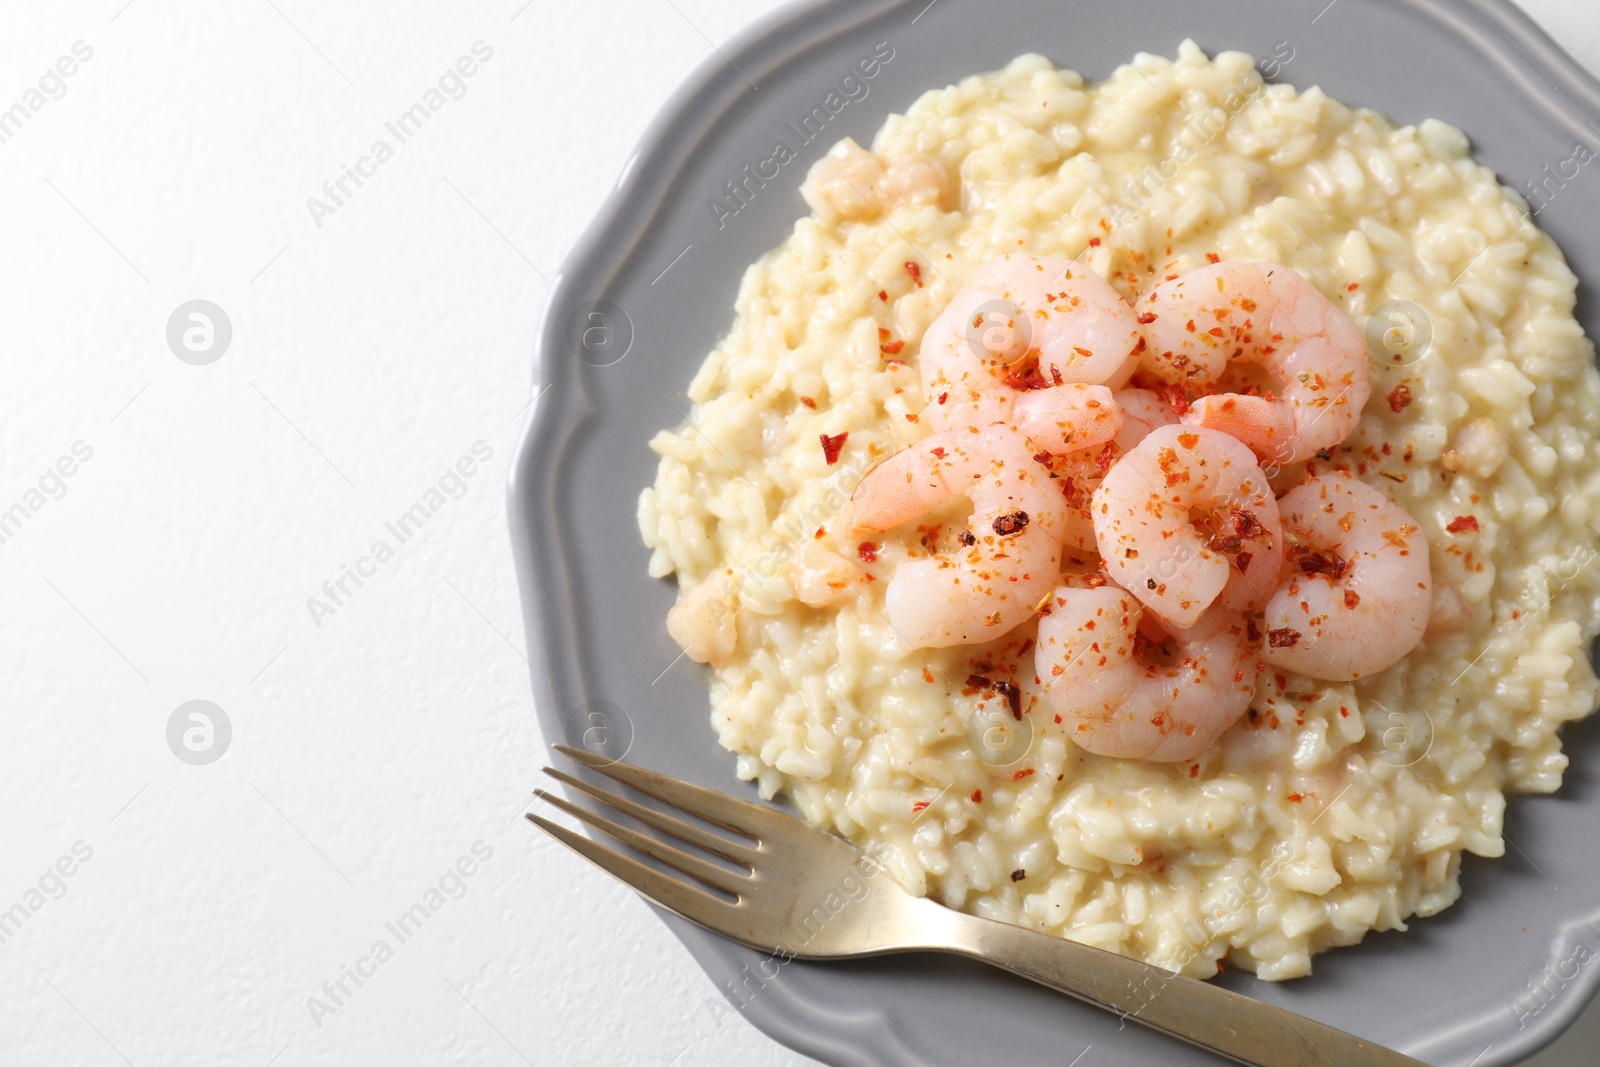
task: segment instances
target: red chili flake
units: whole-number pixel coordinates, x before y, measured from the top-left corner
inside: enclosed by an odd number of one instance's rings
[[[1332,552],[1320,550],[1312,550],[1304,553],[1298,561],[1298,569],[1305,573],[1316,573],[1329,575],[1336,580],[1342,577],[1350,568],[1352,561],[1342,559]]]
[[[1217,253],[1209,252],[1206,255],[1207,262],[1213,264],[1220,262],[1220,257]]]
[[[1177,439],[1178,443],[1183,447],[1187,449],[1193,449],[1199,444],[1199,435],[1191,433],[1181,433]]]
[[[1044,389],[1049,387],[1050,383],[1044,376],[1038,362],[1034,358],[1018,369],[1008,372],[1005,381],[1008,386],[1014,389],[1025,391]]]
[[[1282,673],[1274,673],[1274,680],[1278,689],[1283,691],[1287,686],[1287,679]]]
[[[923,283],[920,268],[915,262],[907,261],[903,265],[918,288],[923,287]]]
[[[1199,771],[1198,763],[1190,766],[1189,775],[1190,778],[1194,778],[1198,777]]]
[[[905,340],[896,340],[891,342],[880,344],[880,353],[891,356],[898,355],[903,349],[905,345]]]
[[[1019,687],[1008,681],[998,681],[994,683],[994,688],[1005,697],[1011,714],[1014,720],[1021,721],[1022,717],[1021,700],[1021,693]]]
[[[1230,518],[1234,526],[1235,532],[1242,538],[1251,538],[1262,532],[1263,526],[1259,519],[1249,510],[1235,508],[1230,510]]]
[[[1026,870],[1020,868],[1011,872],[1010,877],[1011,881],[1018,882],[1026,878]],[[1097,240],[1092,243],[1098,243],[1098,240]]]
[[[1089,240],[1089,245],[1092,247],[1098,247],[1102,244],[1100,237],[1094,237]]]
[[[923,801],[918,801],[913,804],[912,809],[914,813],[919,813],[925,810],[929,806],[929,802]]]
[[[872,563],[878,559],[879,545],[873,542],[865,541],[858,544],[858,556],[863,562]]]
[[[1151,312],[1147,312],[1138,316],[1138,322],[1142,325],[1148,325],[1157,321],[1157,315]]]
[[[983,794],[981,789],[975,789],[971,795],[971,800],[975,803],[981,803],[983,798]]]
[[[1021,700],[1021,691],[1013,682],[1002,680],[997,681],[978,673],[971,673],[966,680],[966,686],[975,689],[998,693],[1006,699],[1009,711],[1014,719],[1020,721],[1022,717]],[[980,669],[990,669],[988,664],[979,664]]]
[[[1162,391],[1166,399],[1176,414],[1180,417],[1186,413],[1190,406],[1188,397],[1179,385],[1169,384]]]
[[[1014,781],[1019,781],[1027,777],[1031,776],[1036,772],[1031,768],[1024,769],[1014,773],[1013,778]]]
[[[1273,648],[1292,647],[1297,644],[1302,635],[1298,631],[1285,627],[1269,631],[1268,636],[1269,646]]]
[[[1359,287],[1359,283],[1352,283],[1347,284],[1347,291],[1352,292],[1356,291]]]
[[[1360,596],[1353,590],[1348,588],[1343,592],[1343,597],[1345,605],[1348,609],[1353,609],[1360,603]]]
[[[918,421],[918,415],[913,412],[906,412],[904,418],[905,416],[906,421],[914,423]]]
[[[1228,554],[1237,553],[1243,544],[1239,536],[1218,531],[1207,544],[1212,550]]]
[[[976,541],[975,535],[970,531],[964,531],[957,537],[961,544],[966,547],[972,547]]]
[[[821,539],[826,536],[827,531],[825,527],[819,527],[814,535],[814,539]]]
[[[941,530],[941,525],[935,525],[926,529],[919,541],[924,549],[931,554],[937,553],[938,540]]]
[[[1029,524],[1030,518],[1026,511],[1019,510],[1012,513],[1000,516],[993,520],[992,527],[995,533],[1002,536],[1013,534],[1019,532]]]
[[[888,296],[886,290],[880,290],[878,293],[878,297],[880,301],[887,302]]]
[[[1118,451],[1114,441],[1105,444],[1095,461],[1098,468],[1102,473],[1106,472],[1117,459]]]
[[[819,435],[825,460],[828,465],[832,465],[837,462],[840,452],[848,436],[848,430],[832,437],[825,434]]]
[[[810,409],[815,410],[817,405],[815,400],[810,397],[803,396],[799,398],[801,404]]]
[[[948,398],[948,392],[941,392],[937,399],[938,403],[942,405],[946,403]]]
[[[1288,800],[1293,803],[1299,803],[1303,801],[1305,795],[1298,793],[1292,793],[1287,796]]]
[[[1476,532],[1480,529],[1479,523],[1475,516],[1466,515],[1456,517],[1445,527],[1448,533]]]
[[[1240,551],[1235,556],[1235,562],[1241,574],[1246,574],[1253,556],[1251,552]]]
[[[1063,720],[1061,714],[1056,714],[1054,717],[1054,722],[1057,724],[1061,724]]]
[[[1408,385],[1400,383],[1388,394],[1387,399],[1392,411],[1398,413],[1412,403],[1412,394]]]

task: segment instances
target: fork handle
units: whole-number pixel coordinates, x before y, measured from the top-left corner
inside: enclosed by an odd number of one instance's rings
[[[1259,1067],[1427,1067],[1419,1061],[1321,1023],[1213,985],[1096,948],[1003,923],[951,912],[945,951],[984,961],[1239,1063]]]

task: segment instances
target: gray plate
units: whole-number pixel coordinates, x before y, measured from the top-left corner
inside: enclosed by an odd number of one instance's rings
[[[1282,78],[1410,123],[1437,116],[1467,131],[1479,157],[1515,187],[1557,168],[1600,117],[1600,85],[1504,0],[988,0],[836,0],[789,8],[726,45],[668,103],[554,285],[536,346],[536,377],[542,388],[513,473],[509,505],[540,720],[546,739],[587,746],[723,790],[749,795],[708,725],[706,678],[673,646],[662,625],[676,586],[650,580],[634,520],[637,492],[655,477],[649,436],[687,415],[686,386],[696,366],[731,325],[733,299],[744,266],[779,243],[806,208],[796,190],[809,164],[845,134],[865,142],[890,112],[903,110],[921,93],[1036,50],[1097,80],[1139,50],[1170,56],[1186,36],[1211,52],[1237,48],[1265,57],[1283,40],[1295,50]],[[1507,817],[1507,858],[1465,862],[1463,900],[1440,916],[1317,958],[1314,977],[1276,986],[1231,973],[1225,984],[1442,1065],[1509,1065],[1549,1042],[1581,1012],[1600,976],[1600,895],[1593,726],[1566,731],[1573,766],[1558,797],[1515,800]],[[977,964],[920,956],[831,965],[787,963],[771,981],[755,976],[761,957],[668,916],[666,920],[721,990],[740,989],[731,1007],[781,1042],[832,1065],[1070,1064],[1091,1043],[1094,1066],[1212,1063],[1206,1055]],[[1583,279],[1600,278],[1600,176],[1580,171],[1537,216]],[[803,148],[786,125],[822,103],[841,77],[883,40],[895,50],[861,99],[848,102]],[[719,221],[708,201],[769,155],[779,138],[799,148],[799,157]],[[1600,331],[1587,285],[1578,312],[1591,337]]]

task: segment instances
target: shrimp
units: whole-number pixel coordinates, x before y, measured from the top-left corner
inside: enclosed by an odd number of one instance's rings
[[[1214,602],[1228,611],[1246,612],[1265,604],[1277,584],[1283,550],[1277,502],[1266,477],[1248,448],[1219,430],[1169,424],[1155,429],[1108,471],[1090,502],[1097,546],[1108,576],[1133,594],[1170,627],[1191,627]]]
[[[666,615],[666,627],[669,634],[693,661],[719,667],[730,661],[738,645],[737,609],[731,587],[722,587],[713,575],[683,593]]]
[[[1144,608],[1132,595],[1114,585],[1104,584],[1097,588],[1056,588],[1038,628],[1034,670],[1043,681],[1045,701],[1060,718],[1067,736],[1083,749],[1103,756],[1169,762],[1193,759],[1209,748],[1247,709],[1255,693],[1254,643],[1240,614],[1215,607],[1191,630],[1177,632],[1157,651],[1137,632]]]
[[[1195,399],[1182,419],[1190,425],[1219,429],[1248,444],[1259,457],[1277,467],[1301,461],[1341,442],[1351,433],[1370,394],[1367,348],[1361,328],[1296,271],[1278,264],[1226,261],[1202,267],[1156,286],[1140,304],[1147,342],[1142,366],[1163,380],[1193,390],[1212,390],[1237,373],[1241,389],[1249,387],[1244,365],[1258,366],[1266,378],[1260,389],[1228,391]]]
[[[986,262],[952,300],[924,335],[919,362],[932,425],[937,430],[968,424],[983,426],[996,421],[1015,421],[1037,449],[1061,454],[1105,443],[1121,430],[1121,415],[1110,394],[1133,372],[1130,357],[1144,340],[1132,309],[1104,280],[1073,260],[1018,255],[1005,255]]]
[[[1139,389],[1121,389],[1113,396],[1123,415],[1123,425],[1110,446],[1100,450],[1082,450],[1063,455],[1047,457],[1052,479],[1060,486],[1068,506],[1068,522],[1064,543],[1066,548],[1079,554],[1093,553],[1097,551],[1090,504],[1093,492],[1100,484],[1108,468],[1123,454],[1131,450],[1157,426],[1172,424],[1178,418],[1170,405],[1153,392]]]
[[[853,562],[810,541],[801,544],[788,567],[790,583],[799,602],[814,607],[834,607],[849,602],[866,580],[865,572]]]
[[[847,136],[839,142],[811,168],[801,188],[802,195],[819,217],[832,224],[844,220],[873,218],[903,204],[928,204],[942,209],[951,193],[948,171],[938,161],[916,156],[895,159],[887,167],[874,155]]]
[[[1284,578],[1266,605],[1264,622],[1269,634],[1263,657],[1274,665],[1315,678],[1348,681],[1374,674],[1399,661],[1421,641],[1431,616],[1432,596],[1428,545],[1413,517],[1378,490],[1348,475],[1318,475],[1290,491],[1278,502],[1285,534],[1295,539],[1285,554]]]
[[[937,647],[985,642],[1001,636],[1033,615],[1058,578],[1066,505],[1018,431],[1001,423],[978,431],[944,431],[891,455],[863,478],[852,496],[856,528],[884,530],[917,517],[954,496],[965,495],[974,504],[969,526],[960,539],[962,547],[952,554],[903,562],[897,567],[886,591],[886,609],[890,623],[910,647]]]

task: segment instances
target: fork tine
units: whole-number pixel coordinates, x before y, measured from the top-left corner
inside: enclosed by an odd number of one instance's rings
[[[534,814],[526,813],[527,819],[565,845],[653,902],[690,920],[714,930],[731,922],[736,906],[677,879],[663,874],[630,857],[599,844],[584,836]]]
[[[682,820],[656,811],[620,795],[606,791],[553,768],[545,767],[544,773],[594,799],[636,819],[674,836],[680,840],[747,868],[752,868],[756,855],[754,850]]]
[[[626,763],[611,761],[584,750],[565,745],[554,745],[555,750],[599,772],[634,788],[669,802],[686,814],[697,816],[759,842],[765,834],[780,832],[796,820],[768,808]]]
[[[705,884],[738,898],[751,889],[747,879],[716,865],[630,829],[613,821],[578,807],[542,789],[535,789],[535,795],[575,818],[592,826],[640,852],[652,857]]]

